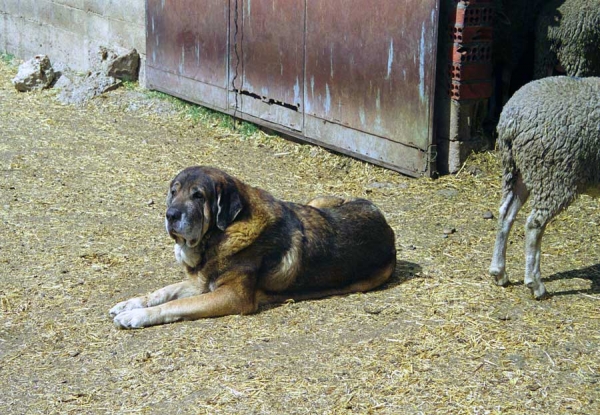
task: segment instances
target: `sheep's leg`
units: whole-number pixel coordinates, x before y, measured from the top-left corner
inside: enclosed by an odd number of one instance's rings
[[[491,265],[489,271],[496,284],[502,286],[506,286],[509,281],[505,271],[506,252],[508,239],[509,234],[517,214],[530,195],[520,177],[513,185],[511,189],[504,192],[503,198],[501,202],[499,210],[498,229],[493,254]]]
[[[525,276],[524,281],[526,285],[532,292],[536,299],[543,299],[546,295],[546,290],[544,285],[541,281],[540,261],[541,257],[541,244],[543,235],[547,224],[555,215],[546,210],[540,210],[534,208],[528,218],[525,228]]]

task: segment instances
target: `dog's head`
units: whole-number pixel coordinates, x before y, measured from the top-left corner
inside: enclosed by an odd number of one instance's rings
[[[222,231],[232,222],[243,209],[243,204],[235,182],[231,176],[215,168],[197,166],[187,168],[180,172],[171,182],[167,198],[167,206],[165,222],[167,231],[178,244],[193,248],[200,243],[209,230],[216,228]]]

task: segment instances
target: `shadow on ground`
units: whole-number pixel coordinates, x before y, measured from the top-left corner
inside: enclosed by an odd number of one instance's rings
[[[552,296],[561,296],[579,294],[596,294],[600,293],[600,264],[596,264],[591,266],[579,269],[566,271],[554,274],[543,280],[546,281],[557,281],[578,279],[589,280],[592,286],[588,289],[576,289],[554,292]]]
[[[385,285],[382,286],[381,289],[386,289],[395,287],[399,285],[415,278],[419,277],[422,271],[422,267],[418,264],[407,261],[402,260],[398,260],[396,266],[395,271]]]

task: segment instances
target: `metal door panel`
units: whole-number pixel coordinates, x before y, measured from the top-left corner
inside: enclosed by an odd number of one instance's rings
[[[428,149],[432,139],[432,121],[431,112],[435,79],[438,5],[438,0],[376,0],[368,2],[361,0],[307,0],[305,112],[310,115],[424,150]]]
[[[224,0],[147,0],[147,79],[149,87],[232,114],[306,140],[416,176],[430,174],[432,165],[433,111],[437,32],[439,0],[376,0],[368,2],[357,0]]]
[[[303,127],[303,113],[297,110],[291,109],[275,104],[269,103],[268,100],[264,100],[249,96],[241,95],[237,97],[232,93],[230,93],[229,100],[229,108],[232,113],[242,113],[254,116],[254,117],[289,128],[295,131],[301,131]],[[234,110],[237,104],[238,110]]]
[[[164,80],[160,77],[170,74],[201,82],[220,89],[204,88],[214,97],[219,96],[218,102],[213,103],[222,108],[226,108],[226,93],[227,83],[229,2],[220,0],[147,0],[146,12],[147,16],[147,66],[156,70],[148,72],[149,84],[158,87],[164,83],[176,85],[171,76]],[[179,96],[186,91],[179,91]]]
[[[296,131],[302,128],[304,40],[304,22],[305,0],[247,0],[237,2],[237,13],[232,2],[232,28],[230,34],[231,49],[230,56],[230,82],[238,96],[230,100],[230,108],[261,118],[269,121],[279,123]]]
[[[162,71],[147,65],[146,71],[147,83],[147,88],[161,91],[188,101],[195,102],[204,106],[220,111],[227,111],[227,91],[223,89],[169,72]]]
[[[327,121],[307,114],[305,118],[304,133],[304,138],[311,142],[320,144],[328,148],[372,162],[401,172],[411,176],[421,176],[427,174],[431,161],[428,153],[414,147],[405,146],[397,142]]]

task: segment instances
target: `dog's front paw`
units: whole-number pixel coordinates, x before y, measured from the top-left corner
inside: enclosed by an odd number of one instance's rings
[[[146,307],[142,298],[138,297],[123,301],[117,304],[109,310],[109,314],[112,318],[126,311],[143,308]]]
[[[151,309],[139,308],[135,309],[121,312],[114,317],[114,325],[121,329],[136,329],[145,327],[156,324],[153,321]]]

